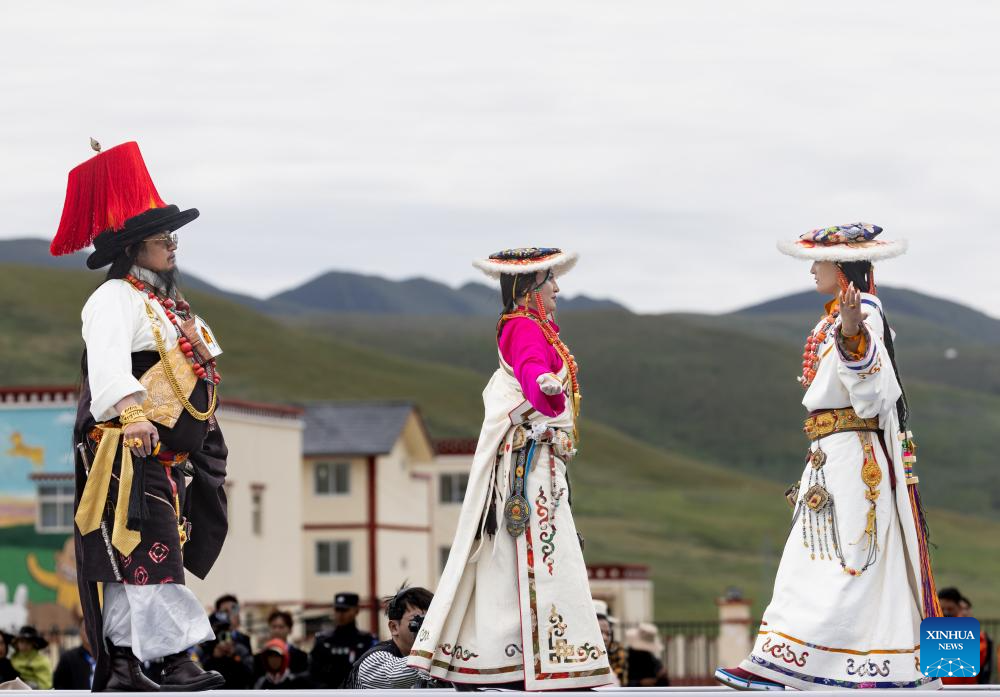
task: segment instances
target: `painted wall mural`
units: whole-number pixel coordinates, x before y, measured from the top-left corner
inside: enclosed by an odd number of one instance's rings
[[[0,404],[0,621],[5,629],[27,611],[27,621],[46,631],[55,627],[74,628],[79,607],[72,536],[73,492],[73,453],[71,443],[75,409],[73,404]]]

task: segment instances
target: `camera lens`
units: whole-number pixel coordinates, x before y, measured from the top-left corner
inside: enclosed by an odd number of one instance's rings
[[[412,618],[411,619],[408,624],[408,628],[411,633],[416,634],[420,629],[425,618],[423,615],[419,615]]]

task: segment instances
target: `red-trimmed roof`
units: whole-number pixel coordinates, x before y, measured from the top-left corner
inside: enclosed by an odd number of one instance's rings
[[[73,480],[75,476],[73,472],[39,472],[37,473],[32,473],[29,477],[30,480],[35,481],[54,481]]]
[[[301,417],[303,413],[303,409],[296,407],[253,401],[227,398],[220,400],[220,406],[224,409],[230,409],[262,415],[283,418],[292,418],[296,419]]]
[[[18,386],[0,387],[0,403],[40,402],[65,401],[75,399],[77,392],[77,385],[59,385],[57,386]]]
[[[587,564],[588,576],[591,580],[597,579],[602,580],[645,580],[650,578],[648,565],[630,564]]]
[[[434,448],[437,455],[474,455],[478,444],[477,439],[470,439],[454,438],[452,439],[442,439],[434,442]]]
[[[0,386],[0,403],[22,403],[29,404],[59,401],[72,401],[76,399],[78,392],[77,385],[58,385],[56,386]],[[289,418],[296,419],[301,417],[303,412],[301,408],[270,403],[227,398],[220,401],[220,406],[225,409],[229,409],[257,415],[281,418]]]

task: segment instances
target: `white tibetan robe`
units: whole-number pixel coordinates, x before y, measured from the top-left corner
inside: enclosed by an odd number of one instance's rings
[[[798,689],[882,688],[939,688],[940,681],[923,676],[919,669],[919,626],[922,619],[921,572],[917,531],[905,480],[896,403],[902,392],[883,340],[884,326],[880,301],[875,295],[862,294],[868,343],[865,355],[855,362],[835,345],[840,325],[839,319],[819,349],[821,364],[802,402],[809,412],[852,407],[860,418],[878,418],[889,459],[875,432],[839,432],[812,442],[810,452],[821,448],[828,456],[822,470],[832,500],[841,553],[848,568],[861,569],[869,558],[870,537],[865,534],[871,506],[865,495],[871,491],[861,477],[865,442],[869,443],[881,472],[875,509],[876,561],[859,575],[846,573],[834,552],[829,524],[820,525],[804,502],[810,475],[818,476],[807,458],[794,516],[776,577],[772,600],[766,610],[753,650],[740,667],[761,677]]]
[[[524,681],[526,690],[580,689],[610,684],[612,680],[608,659],[592,601],[587,573],[567,495],[566,464],[548,444],[539,445],[525,483],[524,495],[530,505],[530,518],[526,531],[515,539],[505,530],[503,511],[510,487],[515,426],[543,424],[572,433],[574,422],[569,398],[564,412],[552,419],[530,408],[510,367],[502,362],[484,391],[485,416],[454,541],[446,567],[409,658],[409,665],[441,679],[457,683],[490,684]],[[487,507],[495,507],[498,529],[492,537],[483,530]],[[565,365],[558,378],[569,384]]]

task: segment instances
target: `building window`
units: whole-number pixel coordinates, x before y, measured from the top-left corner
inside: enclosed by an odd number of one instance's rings
[[[350,493],[350,463],[316,463],[314,471],[314,491],[316,495],[345,495]]]
[[[440,476],[440,503],[460,503],[463,501],[468,483],[468,474],[444,474]]]
[[[443,573],[449,557],[450,551],[450,546],[443,546],[439,548],[439,575]]]
[[[259,486],[253,486],[251,493],[251,521],[252,533],[258,536],[262,535],[263,527],[263,487]]]
[[[54,533],[65,533],[72,532],[74,511],[73,506],[75,483],[50,483],[38,485],[38,515],[36,527],[39,532]]]
[[[350,554],[351,550],[350,541],[340,540],[336,541],[316,541],[316,574],[323,575],[350,574],[351,570],[351,563]]]

